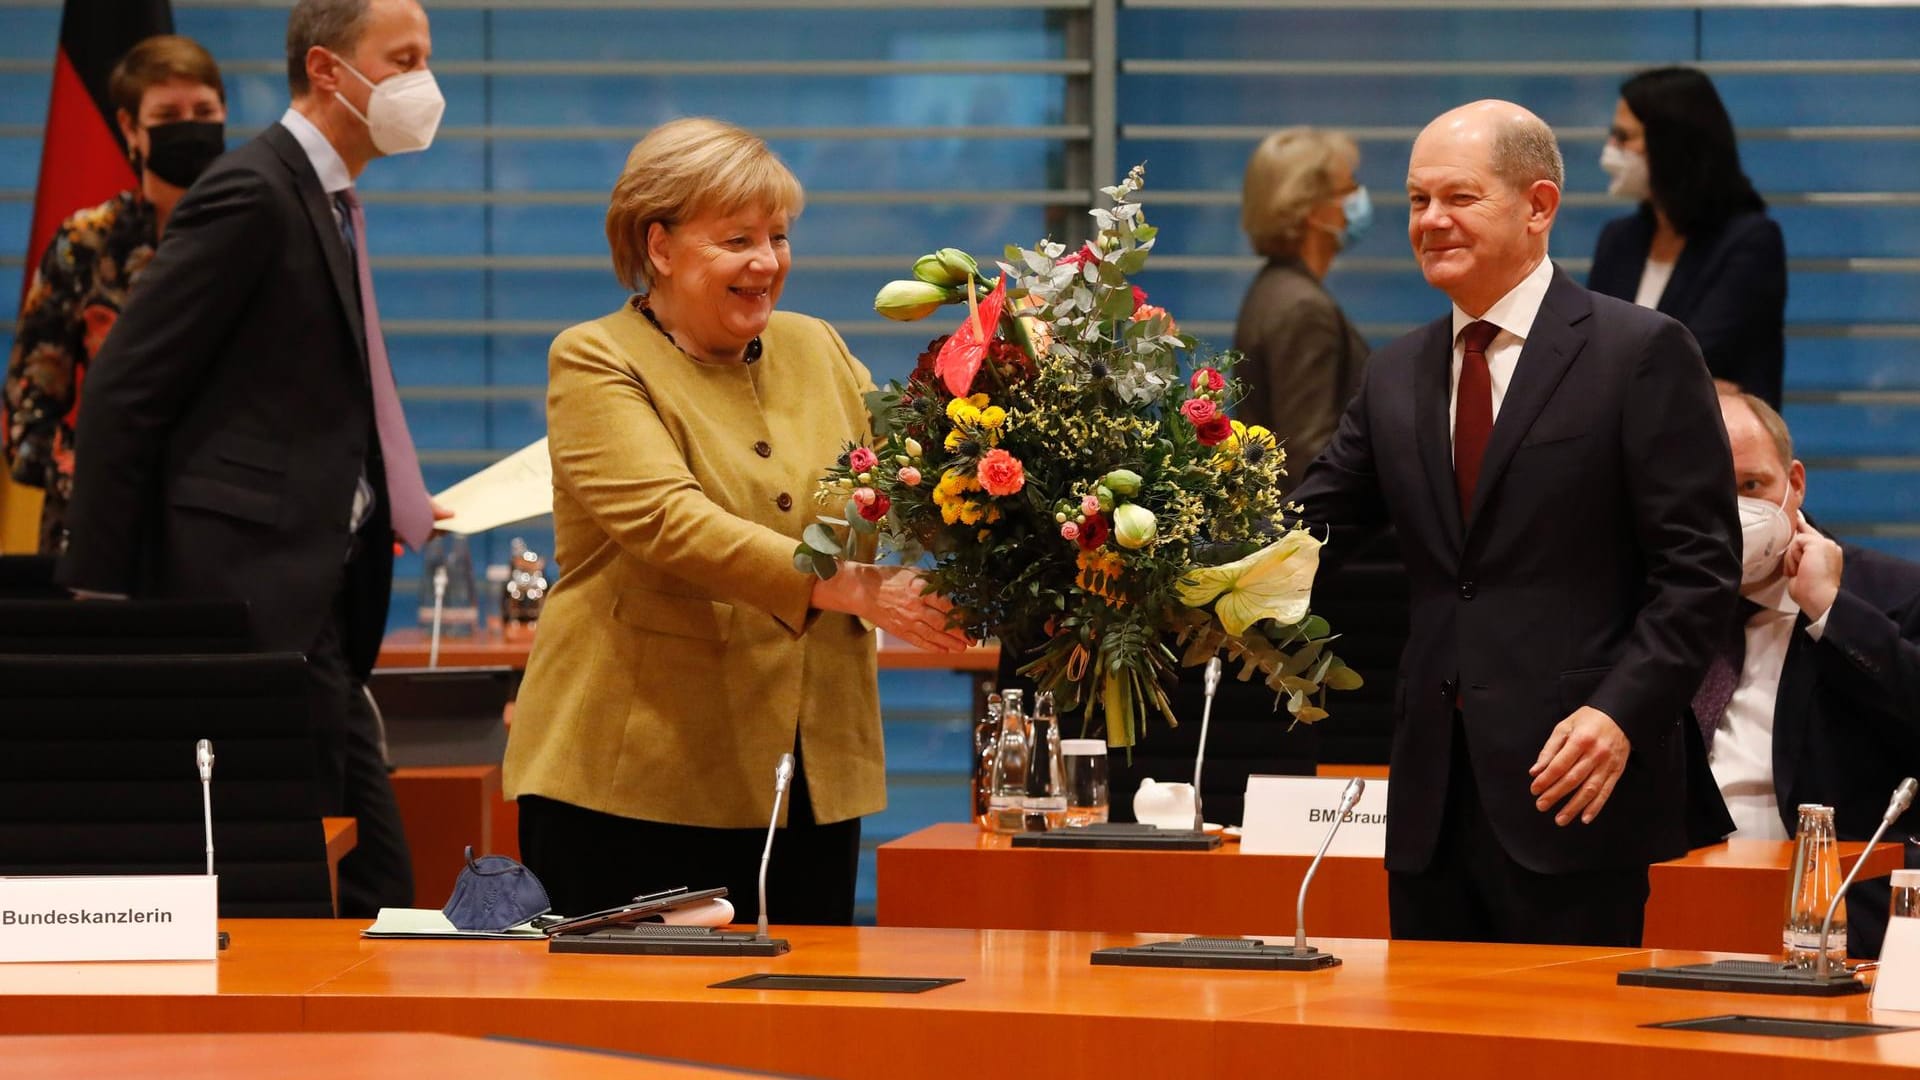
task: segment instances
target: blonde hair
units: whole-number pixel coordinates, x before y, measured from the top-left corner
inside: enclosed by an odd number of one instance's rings
[[[614,188],[606,218],[606,230],[616,277],[631,291],[644,291],[653,283],[654,271],[647,250],[647,237],[653,223],[670,226],[709,213],[731,214],[749,206],[798,216],[805,202],[801,185],[781,159],[758,136],[717,119],[697,117],[675,120],[655,128],[635,145]]]
[[[1258,254],[1290,257],[1298,252],[1304,237],[1308,213],[1334,195],[1333,174],[1337,163],[1357,168],[1359,152],[1351,137],[1337,131],[1301,126],[1275,131],[1258,145],[1246,163],[1240,224]]]

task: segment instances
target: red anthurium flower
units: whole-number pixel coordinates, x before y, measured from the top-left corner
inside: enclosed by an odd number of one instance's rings
[[[998,324],[1005,297],[1004,277],[987,296],[978,302],[977,321],[971,312],[942,347],[935,361],[935,371],[953,396],[964,397],[969,394],[973,381],[984,359]]]

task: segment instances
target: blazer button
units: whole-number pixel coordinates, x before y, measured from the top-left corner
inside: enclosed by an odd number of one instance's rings
[[[784,492],[778,495],[775,501],[778,508],[782,511],[790,511],[793,505],[793,499],[791,495]]]
[[[757,442],[753,445],[753,449],[756,454],[763,458],[769,458],[772,452],[772,448],[768,442],[763,440]]]
[[[1462,581],[1459,586],[1459,595],[1464,600],[1472,600],[1476,594],[1476,589],[1475,584],[1471,581]]]

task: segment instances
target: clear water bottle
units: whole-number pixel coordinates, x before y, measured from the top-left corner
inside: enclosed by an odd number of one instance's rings
[[[1032,720],[1025,803],[1027,831],[1044,831],[1061,827],[1067,814],[1067,797],[1061,758],[1060,734],[1052,694],[1044,691],[1037,697]]]
[[[1808,804],[1800,806],[1783,938],[1783,950],[1787,964],[1809,969],[1815,965],[1825,916],[1842,882],[1832,807]],[[1843,964],[1847,949],[1846,913],[1844,902],[1837,908],[1827,942],[1828,964]]]
[[[418,618],[420,625],[431,630],[437,627],[439,636],[466,637],[475,634],[480,621],[473,562],[468,537],[455,534],[439,534],[430,539],[422,553],[423,565],[419,588]]]
[[[1009,688],[1002,693],[1002,714],[992,771],[992,792],[989,804],[990,828],[996,833],[1017,833],[1025,831],[1025,802],[1030,743],[1030,729],[1024,709],[1023,691]]]
[[[1003,711],[1001,695],[995,691],[988,694],[986,715],[975,724],[972,769],[973,793],[973,816],[982,829],[991,831],[993,827],[990,815],[994,764]]]

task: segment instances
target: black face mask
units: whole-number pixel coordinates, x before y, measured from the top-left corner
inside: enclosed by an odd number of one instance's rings
[[[225,151],[224,124],[217,122],[182,121],[151,126],[147,129],[149,146],[144,166],[160,179],[176,187],[187,188]]]

